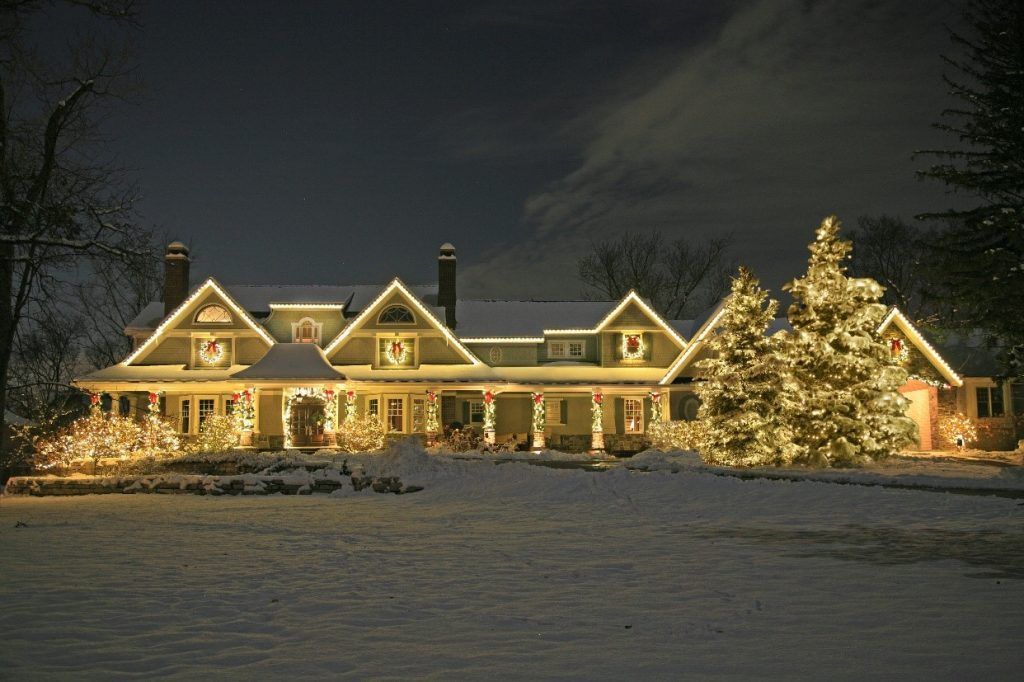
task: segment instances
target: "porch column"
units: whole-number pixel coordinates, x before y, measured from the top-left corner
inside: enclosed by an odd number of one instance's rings
[[[345,402],[344,427],[347,429],[351,427],[355,420],[357,415],[357,395],[355,389],[347,389],[345,395]]]
[[[483,418],[483,431],[485,443],[489,446],[494,446],[496,442],[496,435],[495,431],[496,419],[496,402],[494,393],[490,390],[483,391],[483,407],[484,411]]]
[[[327,447],[334,447],[337,443],[337,431],[339,420],[339,402],[335,388],[329,387],[324,389],[323,395],[324,405],[324,445]]]
[[[539,452],[545,448],[545,436],[544,432],[546,421],[544,398],[543,392],[531,392],[532,406],[532,451]]]
[[[592,401],[591,405],[592,419],[592,434],[591,454],[603,454],[605,450],[603,423],[603,405],[604,397],[600,389],[594,389],[592,393]]]
[[[116,416],[121,416],[120,397],[120,393],[114,392],[109,392],[108,394],[111,398],[111,403],[110,414]]]
[[[436,445],[438,433],[440,429],[438,392],[434,389],[428,389],[426,393],[425,420],[426,442],[427,447],[432,447]]]
[[[240,435],[239,442],[240,447],[253,447],[256,418],[254,403],[256,399],[255,387],[243,389],[243,390],[233,395],[234,405]]]

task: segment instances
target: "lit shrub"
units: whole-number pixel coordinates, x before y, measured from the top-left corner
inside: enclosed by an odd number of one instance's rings
[[[967,448],[978,440],[978,430],[974,421],[969,417],[961,413],[942,416],[939,421],[939,432],[942,438],[961,451]]]
[[[671,421],[654,422],[648,428],[647,434],[653,448],[660,450],[680,450],[695,451],[699,449],[702,432],[702,425],[700,421],[675,420]]]
[[[337,433],[339,449],[345,452],[368,452],[381,450],[384,446],[386,433],[383,424],[377,416],[367,415],[344,420],[341,431]]]
[[[189,443],[186,449],[192,453],[215,453],[224,452],[237,446],[240,438],[239,427],[239,421],[232,416],[216,415],[210,415],[204,420],[197,437]]]

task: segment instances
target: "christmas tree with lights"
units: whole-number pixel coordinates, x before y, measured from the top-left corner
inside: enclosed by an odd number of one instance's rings
[[[787,395],[784,389],[785,375],[776,342],[766,334],[778,308],[778,301],[771,300],[750,271],[741,267],[725,302],[720,324],[708,343],[713,356],[696,365],[702,380],[696,384],[696,392],[701,401],[697,419],[703,424],[698,437],[698,447],[705,461],[714,464],[751,466],[784,464],[791,460],[793,454],[789,430],[779,416],[786,412],[778,407]]]
[[[844,271],[853,245],[839,236],[840,222],[831,215],[818,228],[815,241],[808,247],[811,253],[807,274],[783,287],[794,297],[787,315],[793,329],[782,342],[782,351],[788,368],[787,399],[780,405],[792,430],[799,463],[823,466],[850,466],[886,457],[915,439],[916,426],[905,413],[908,402],[897,390],[907,379],[906,371],[891,362],[889,348],[876,332],[887,310],[879,301],[884,289],[873,279],[847,277]]]

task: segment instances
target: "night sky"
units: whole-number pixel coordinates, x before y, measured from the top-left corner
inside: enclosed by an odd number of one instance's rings
[[[501,2],[152,2],[142,8],[138,55],[145,92],[139,103],[121,108],[108,125],[117,152],[144,195],[139,212],[146,223],[193,246],[194,279],[209,273],[228,283],[375,283],[398,275],[412,283],[435,281],[437,246],[449,240],[458,248],[461,297],[576,298],[584,291],[575,274],[575,259],[591,240],[649,228],[696,238],[733,232],[737,255],[773,287],[801,272],[814,228],[826,213],[837,212],[851,228],[860,214],[913,214],[954,204],[939,185],[916,180],[911,152],[946,140],[929,126],[948,104],[939,54],[952,50],[944,25],[957,23],[960,4],[941,0],[706,2]]]

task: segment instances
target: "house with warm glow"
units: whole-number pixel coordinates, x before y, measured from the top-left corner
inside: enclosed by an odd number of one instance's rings
[[[473,426],[489,441],[571,450],[628,451],[639,449],[653,420],[695,419],[698,403],[693,391],[695,364],[707,354],[705,343],[721,316],[721,306],[700,320],[667,320],[634,292],[617,301],[460,300],[456,294],[456,255],[450,243],[440,247],[437,284],[407,285],[397,278],[384,285],[330,285],[314,286],[224,285],[212,278],[190,288],[188,248],[176,241],[166,249],[164,301],[148,304],[126,328],[135,348],[122,362],[79,379],[75,385],[104,397],[104,406],[125,414],[154,408],[174,420],[183,436],[197,434],[208,417],[243,410],[243,444],[263,448],[329,446],[346,420],[365,415],[378,416],[390,434],[432,436],[448,426]],[[961,411],[991,420],[996,404],[1009,415],[1010,395],[997,402],[991,380],[963,377],[903,314],[893,308],[878,330],[911,377],[902,390],[910,400],[910,415],[919,426],[921,450],[949,447],[938,439],[937,422],[944,412]]]

